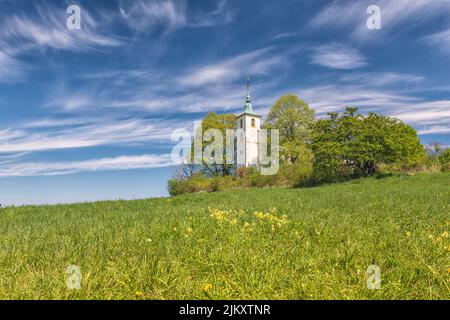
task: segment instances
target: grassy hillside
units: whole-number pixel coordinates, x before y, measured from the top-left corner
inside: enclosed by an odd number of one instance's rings
[[[103,202],[88,204],[11,208],[0,209],[0,298],[165,299],[175,298],[300,299],[332,299],[427,298],[450,299],[450,174],[435,174],[361,180],[307,189],[267,189],[181,196],[169,199]],[[67,265],[80,265],[83,277],[81,290],[67,291],[65,281]],[[382,287],[378,290],[367,290],[365,269],[372,263],[381,267]]]

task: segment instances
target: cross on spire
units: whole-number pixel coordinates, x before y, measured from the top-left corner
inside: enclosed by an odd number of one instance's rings
[[[247,102],[251,102],[250,87],[250,77],[247,77]]]

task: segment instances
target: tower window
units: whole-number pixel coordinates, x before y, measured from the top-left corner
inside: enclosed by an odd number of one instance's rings
[[[243,119],[241,119],[240,122],[240,127],[243,128]]]
[[[255,126],[255,119],[251,119],[251,127],[255,128],[256,124]]]

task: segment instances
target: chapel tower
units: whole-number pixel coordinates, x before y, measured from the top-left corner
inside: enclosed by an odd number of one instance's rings
[[[251,166],[255,166],[259,164],[259,133],[261,126],[261,116],[260,116],[253,112],[252,100],[250,92],[250,79],[247,79],[247,92],[244,109],[244,112],[237,117],[237,165],[248,167]]]

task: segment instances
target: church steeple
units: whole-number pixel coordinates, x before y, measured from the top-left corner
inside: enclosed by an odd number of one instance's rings
[[[248,77],[247,80],[247,90],[246,101],[244,109],[244,113],[253,114],[254,114],[253,110],[251,94],[250,93],[250,77]]]
[[[245,103],[244,112],[236,118],[236,125],[238,137],[237,138],[237,146],[235,154],[237,164],[247,166],[258,165],[259,161],[259,132],[261,128],[261,117],[253,112],[252,99],[250,91],[250,78],[248,78],[247,83]]]

